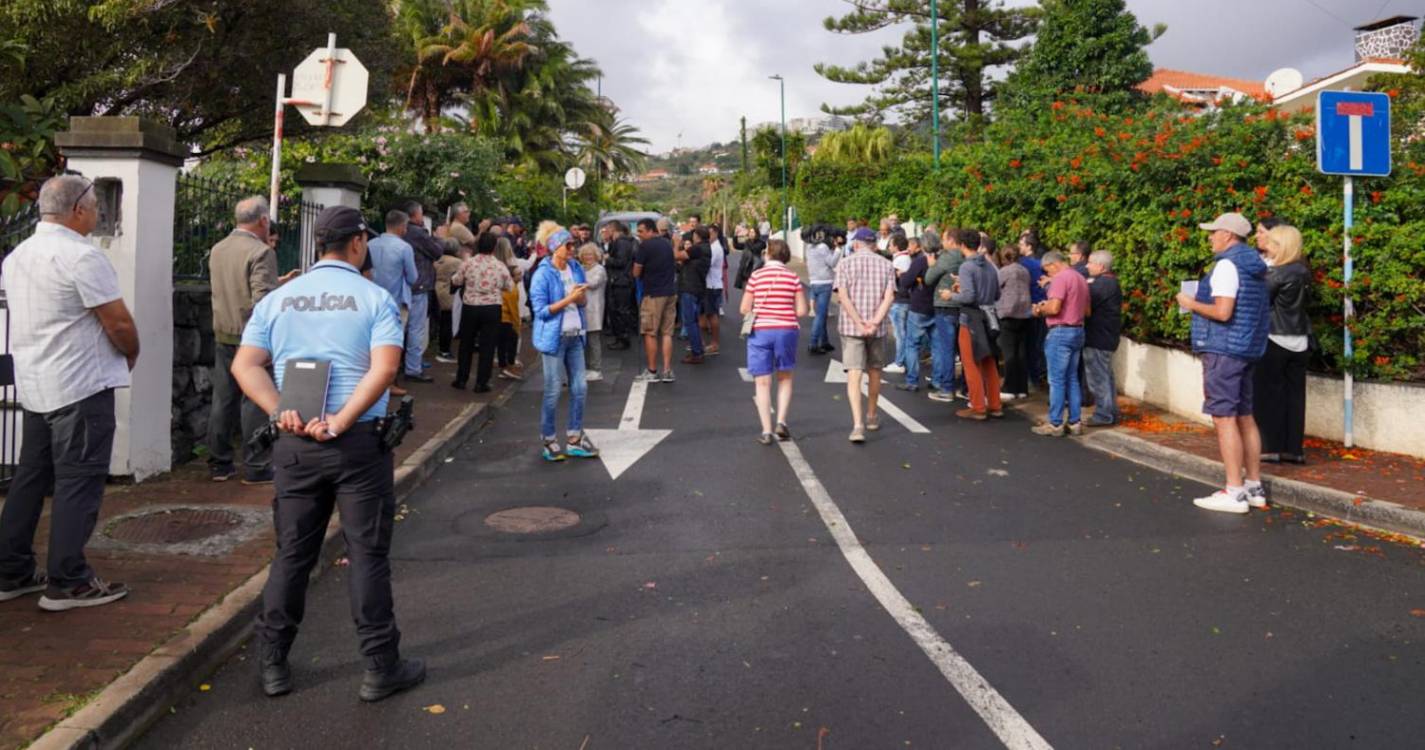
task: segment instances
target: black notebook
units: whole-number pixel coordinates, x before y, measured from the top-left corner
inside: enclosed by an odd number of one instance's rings
[[[304,423],[323,417],[327,398],[331,362],[319,360],[290,359],[285,362],[282,388],[280,394],[279,413],[295,409]]]

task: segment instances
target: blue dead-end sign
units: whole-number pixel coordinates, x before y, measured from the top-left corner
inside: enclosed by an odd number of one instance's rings
[[[1391,171],[1390,97],[1384,93],[1324,91],[1317,96],[1317,151],[1319,171],[1326,174],[1353,176],[1388,176]]]

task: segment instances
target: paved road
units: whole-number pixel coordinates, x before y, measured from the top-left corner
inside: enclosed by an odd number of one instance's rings
[[[792,419],[795,448],[759,446],[735,318],[724,324],[726,353],[701,368],[682,367],[678,384],[649,388],[640,426],[673,432],[615,482],[600,461],[543,465],[537,455],[538,387],[532,383],[413,498],[394,545],[397,598],[405,651],[430,662],[428,684],[378,705],[357,703],[360,671],[340,567],[314,586],[305,630],[293,655],[298,691],[277,701],[262,697],[249,656],[238,655],[138,743],[143,748],[279,748],[356,747],[582,748],[1419,747],[1425,732],[1425,621],[1410,613],[1425,606],[1425,559],[1418,549],[1339,537],[1277,512],[1228,517],[1195,510],[1188,500],[1206,488],[1093,453],[1069,441],[1032,437],[1024,420],[958,424],[945,406],[897,392],[889,398],[931,431],[915,435],[893,420],[865,446],[849,445],[844,386],[824,383],[825,359],[803,362]],[[488,513],[528,505],[555,505],[585,514],[576,536],[518,541],[483,526]],[[588,426],[614,429],[624,411],[638,364],[609,353],[611,381],[593,386]]]

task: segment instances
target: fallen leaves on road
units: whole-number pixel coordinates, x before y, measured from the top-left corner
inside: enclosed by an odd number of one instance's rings
[[[999,477],[1008,477],[1010,473],[1006,470],[1000,469],[989,469],[988,472],[989,475]]]
[[[1410,615],[1414,617],[1421,618],[1425,618],[1425,609],[1418,608],[1410,610]]]
[[[446,708],[440,704],[435,704],[423,707],[423,710],[434,715],[439,715],[446,712]]]
[[[547,655],[542,657],[542,661],[547,662],[557,661],[561,659],[561,656],[557,655]]]
[[[199,690],[202,692],[209,692],[211,689],[211,685],[207,683],[199,684]]]
[[[967,587],[976,588],[982,586],[982,581],[978,580],[972,580],[967,583]]]
[[[649,590],[656,589],[657,585],[655,581],[649,581],[643,584],[643,588]]]

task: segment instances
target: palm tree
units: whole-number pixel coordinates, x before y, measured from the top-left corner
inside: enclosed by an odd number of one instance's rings
[[[641,172],[648,155],[638,147],[648,145],[648,140],[638,135],[638,129],[619,117],[616,109],[610,104],[600,103],[591,119],[583,123],[578,135],[579,149],[579,160],[599,178],[609,177],[616,178],[626,177]]]
[[[847,131],[830,133],[823,137],[814,158],[821,160],[862,163],[882,163],[889,159],[894,149],[894,136],[888,127],[870,127],[859,122]]]
[[[477,102],[498,101],[508,95],[507,84],[536,50],[532,40],[531,14],[547,9],[544,0],[450,0],[445,6],[444,22],[435,28],[437,3],[427,0],[402,3],[400,27],[413,39],[416,55],[409,78],[406,108],[417,113],[430,131],[439,129],[442,113],[463,98]],[[472,109],[471,119],[489,114]]]

